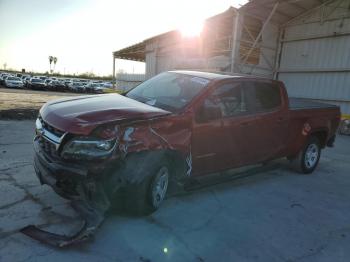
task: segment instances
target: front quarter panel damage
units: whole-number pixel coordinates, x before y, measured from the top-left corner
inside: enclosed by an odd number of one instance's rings
[[[191,123],[186,116],[174,116],[154,120],[130,123],[121,127],[121,132],[119,140],[119,150],[121,154],[120,163],[114,170],[110,176],[110,180],[107,191],[111,197],[117,192],[119,188],[132,184],[138,184],[152,176],[154,169],[159,162],[165,158],[170,163],[173,174],[172,181],[180,180],[190,175],[192,170],[191,151]]]
[[[116,192],[121,188],[131,184],[140,183],[145,179],[153,175],[154,167],[163,157],[166,157],[177,167],[176,176],[189,174],[191,170],[191,152],[190,148],[191,136],[191,122],[189,118],[184,116],[168,116],[161,118],[118,124],[117,144],[109,159],[104,160],[93,168],[89,168],[88,176],[84,179],[79,181],[79,197],[73,199],[72,204],[74,208],[80,215],[84,223],[82,229],[72,236],[62,236],[44,231],[34,226],[28,226],[22,229],[21,232],[35,239],[50,245],[58,247],[62,247],[81,242],[89,239],[103,222],[105,215],[111,204],[111,200]],[[84,164],[90,166],[89,162]]]
[[[185,156],[189,155],[190,153],[191,125],[189,120],[185,117],[176,117],[171,117],[152,120],[153,121],[136,122],[125,126],[123,134],[120,140],[119,148],[125,155],[130,153],[143,151],[166,150],[171,150],[176,151]]]

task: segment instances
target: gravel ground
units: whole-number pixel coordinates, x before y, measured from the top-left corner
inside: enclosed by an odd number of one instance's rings
[[[0,88],[0,119],[16,119],[20,120],[25,119],[34,119],[37,115],[38,111],[42,105],[48,101],[55,99],[60,98],[79,95],[80,94],[67,93],[40,91],[30,90],[16,89]]]
[[[350,137],[338,136],[335,148],[324,150],[319,166],[312,175],[301,175],[289,170],[285,161],[278,161],[278,167],[251,177],[209,187],[168,198],[158,212],[146,217],[132,217],[115,212],[109,215],[93,241],[66,249],[60,250],[39,243],[19,233],[19,229],[29,224],[35,224],[45,229],[60,233],[70,233],[79,227],[80,221],[68,202],[55,194],[49,187],[40,185],[35,175],[32,164],[33,155],[32,144],[34,121],[0,121],[0,261],[176,261],[290,261],[333,261],[349,261],[350,253]]]

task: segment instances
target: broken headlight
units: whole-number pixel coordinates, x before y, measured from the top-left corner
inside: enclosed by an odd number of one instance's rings
[[[62,151],[61,156],[66,159],[84,160],[95,159],[99,159],[108,157],[115,147],[116,143],[116,139],[100,139],[85,137],[78,137],[71,140],[64,146]]]

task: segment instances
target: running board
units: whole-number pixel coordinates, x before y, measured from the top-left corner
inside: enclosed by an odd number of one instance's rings
[[[247,166],[245,167],[232,169],[225,172],[221,172],[214,175],[201,178],[194,178],[185,183],[184,187],[185,191],[193,191],[212,186],[245,178],[251,177],[258,174],[269,171],[277,169],[281,166],[279,163],[271,162],[272,163],[253,165]]]

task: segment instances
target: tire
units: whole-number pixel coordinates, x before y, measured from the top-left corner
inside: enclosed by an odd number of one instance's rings
[[[342,121],[341,122],[339,128],[339,134],[346,135],[350,135],[350,120],[344,120]]]
[[[147,215],[157,210],[165,198],[167,191],[170,179],[170,170],[168,162],[162,159],[156,166],[152,172],[153,175],[149,177],[144,179],[140,184],[130,185],[126,187],[123,194],[124,198],[124,209],[129,213],[135,215]]]
[[[307,141],[305,145],[295,158],[291,159],[291,162],[292,168],[301,173],[306,174],[310,174],[314,171],[318,164],[320,158],[321,152],[321,147],[320,142],[318,138],[314,136],[311,136]]]

